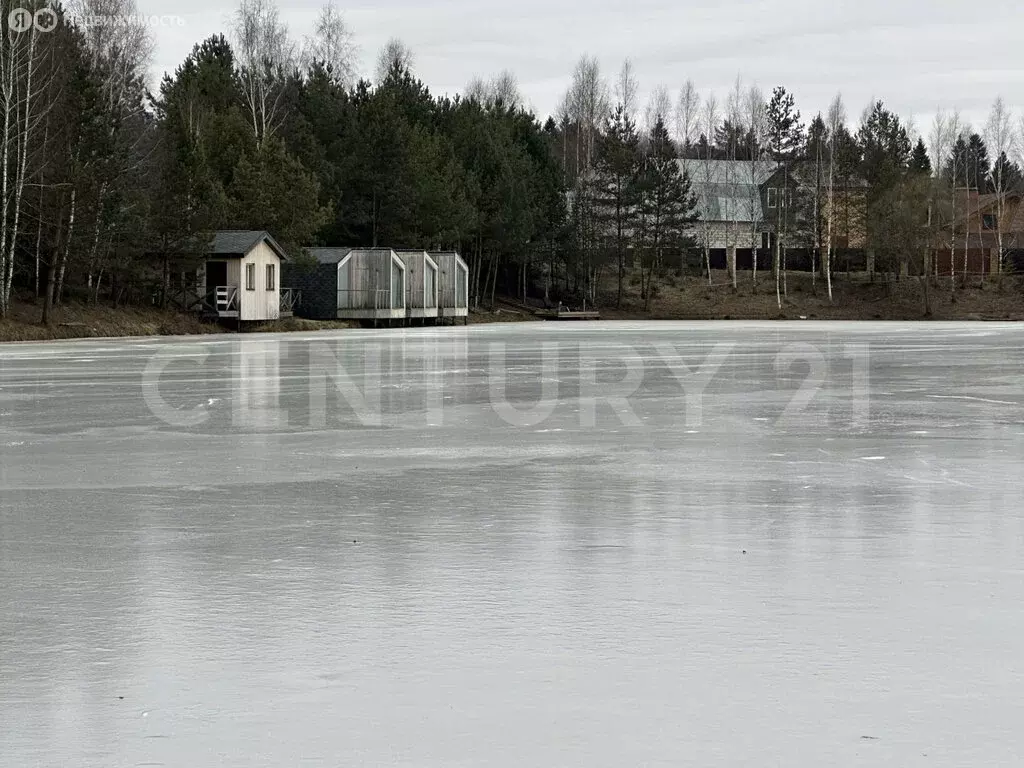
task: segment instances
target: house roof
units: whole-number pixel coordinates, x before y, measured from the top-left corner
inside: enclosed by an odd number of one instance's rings
[[[778,168],[778,164],[771,161],[761,161],[699,160],[686,159],[677,161],[687,174],[692,184],[692,190],[697,198],[697,212],[703,221],[723,221],[754,222],[764,220],[761,202],[760,187],[769,180]]]
[[[211,255],[234,256],[244,256],[261,242],[266,242],[278,255],[282,259],[287,259],[287,255],[283,249],[266,230],[221,230],[213,233],[207,251]]]
[[[991,193],[979,194],[975,191],[969,190],[957,190],[957,208],[955,214],[955,221],[958,226],[978,216],[989,214],[994,214],[998,211],[999,195]],[[1016,232],[1024,233],[1024,197],[1019,193],[1010,192],[1003,195],[1003,210],[999,228],[1003,233]]]
[[[311,247],[304,249],[320,264],[337,264],[353,250],[345,247],[340,248],[334,247]]]
[[[374,247],[362,248],[340,247],[308,247],[305,249],[319,264],[328,265],[336,265],[341,263],[345,258],[351,254],[360,253],[366,254],[373,253],[383,253],[397,255],[398,252],[391,248],[387,247]],[[419,250],[414,253],[421,253]]]
[[[814,160],[800,160],[793,163],[790,168],[790,174],[800,185],[813,188],[818,181],[817,177],[818,169]],[[868,182],[857,173],[845,173],[842,178],[836,177],[832,178],[835,190],[851,191],[856,190],[866,190],[869,186]],[[828,184],[828,161],[823,161],[820,168],[822,187]]]

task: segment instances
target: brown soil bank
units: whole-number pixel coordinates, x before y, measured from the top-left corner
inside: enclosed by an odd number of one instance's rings
[[[29,341],[99,337],[118,337],[203,334],[222,333],[231,329],[211,322],[204,322],[192,314],[154,308],[96,306],[71,303],[60,306],[54,310],[52,323],[47,327],[39,323],[41,308],[38,304],[15,301],[6,320],[0,320],[0,341]],[[248,328],[252,331],[304,331],[350,327],[351,323],[311,321],[295,318],[291,318]]]
[[[833,301],[829,302],[826,286],[820,278],[813,282],[810,273],[789,273],[781,310],[777,302],[773,276],[769,273],[759,276],[759,286],[753,287],[750,273],[740,273],[736,292],[725,272],[712,274],[713,285],[709,287],[707,277],[656,279],[650,303],[646,311],[637,285],[629,285],[620,308],[615,308],[615,286],[606,286],[601,297],[600,310],[603,319],[675,319],[684,320],[738,319],[761,320],[777,319],[860,320],[1024,320],[1024,279],[1018,276],[1004,278],[1001,288],[995,281],[983,283],[971,281],[966,288],[958,284],[954,301],[948,278],[933,282],[930,287],[931,317],[925,315],[924,284],[917,277],[886,283],[880,275],[873,282],[863,275],[836,275],[833,279]]]

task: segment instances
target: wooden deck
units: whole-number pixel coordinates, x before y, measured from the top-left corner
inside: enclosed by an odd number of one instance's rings
[[[600,313],[596,310],[551,310],[539,309],[534,311],[535,315],[547,320],[600,320]]]
[[[502,304],[545,320],[560,320],[564,321],[581,320],[600,320],[600,312],[595,309],[586,309],[574,310],[564,307],[553,309],[532,306],[507,298],[497,300]]]

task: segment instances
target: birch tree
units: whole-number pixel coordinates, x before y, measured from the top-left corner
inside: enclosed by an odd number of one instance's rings
[[[572,80],[567,97],[567,105],[570,117],[577,129],[577,172],[593,169],[594,149],[599,128],[609,114],[609,104],[607,84],[601,75],[600,66],[595,58],[585,55],[580,58],[573,72]]]
[[[668,89],[663,85],[658,85],[651,92],[645,111],[645,121],[644,128],[647,139],[651,136],[655,126],[659,121],[663,123],[668,124],[672,107]]]
[[[743,110],[744,119],[748,126],[748,152],[750,161],[749,166],[748,203],[751,217],[750,232],[750,240],[752,255],[752,279],[753,291],[757,291],[757,274],[762,220],[756,215],[762,211],[760,197],[760,175],[758,170],[761,162],[760,155],[764,137],[764,111],[765,101],[763,92],[757,85],[753,85],[747,90]]]
[[[22,223],[22,213],[30,152],[38,146],[46,106],[36,99],[40,86],[37,73],[44,58],[51,52],[34,26],[16,26],[11,23],[13,4],[5,2],[2,7],[4,28],[0,45],[0,143],[0,318],[6,317],[9,310],[14,277],[17,241]],[[27,14],[42,3],[21,3]]]
[[[333,0],[322,7],[314,23],[313,35],[305,37],[301,58],[303,70],[307,71],[315,64],[322,66],[324,71],[336,84],[347,87],[352,85],[356,77],[356,62],[357,50],[352,33]]]
[[[571,84],[565,101],[570,121],[576,130],[575,163],[572,184],[574,227],[579,234],[577,238],[584,266],[587,286],[593,300],[596,289],[594,250],[596,229],[595,212],[593,202],[595,150],[600,128],[609,113],[608,86],[602,75],[597,59],[583,54],[574,69]]]
[[[97,299],[109,249],[118,244],[112,234],[120,216],[136,210],[141,203],[130,194],[122,194],[118,203],[114,200],[134,181],[142,160],[139,149],[146,136],[146,130],[136,130],[146,114],[146,97],[144,76],[152,57],[154,44],[148,26],[137,23],[87,25],[84,32],[90,74],[99,87],[100,103],[97,117],[102,122],[105,139],[100,146],[102,152],[93,151],[86,157],[81,156],[82,144],[76,145],[74,165],[83,167],[79,180],[92,187],[91,202],[82,213],[82,218],[89,227],[86,264],[86,285],[93,302]],[[140,17],[135,0],[77,0],[71,7],[74,14],[83,18],[118,18],[130,20]],[[54,300],[59,303],[62,292],[66,261],[62,258]],[[86,190],[77,189],[78,196],[83,197]]]
[[[522,107],[522,97],[520,93],[516,76],[509,70],[505,70],[487,81],[479,77],[472,78],[463,91],[463,97],[467,100],[475,100],[488,109],[498,106],[506,110],[516,111]]]
[[[276,134],[285,118],[285,99],[288,77],[297,66],[295,47],[289,36],[287,26],[280,20],[279,11],[273,0],[242,0],[233,23],[235,50],[246,111],[250,120],[256,147],[261,148],[265,141]]]
[[[966,154],[960,155],[955,151],[951,153],[947,167],[947,173],[950,185],[951,204],[950,209],[950,240],[949,244],[950,256],[950,271],[951,293],[955,302],[956,280],[955,255],[956,245],[957,184],[960,172],[966,174]],[[963,128],[959,111],[955,108],[947,120],[946,134],[950,147],[963,138],[962,134]]]
[[[681,88],[676,107],[676,131],[681,153],[686,157],[699,131],[701,105],[699,96],[692,80],[688,79]]]
[[[933,171],[936,176],[941,177],[945,169],[945,164],[950,148],[950,118],[943,109],[939,108],[936,112],[929,132],[928,143],[930,156],[933,160]]]
[[[414,63],[414,55],[411,49],[400,39],[392,36],[378,54],[375,69],[375,81],[378,85],[384,81],[393,69],[406,70],[412,70]]]
[[[950,146],[950,117],[943,108],[939,107],[936,111],[929,131],[928,144],[930,155],[933,161],[933,171],[936,179],[941,179],[945,176],[947,158]],[[934,272],[937,279],[939,268],[938,259],[936,255],[934,266]]]
[[[711,184],[715,179],[713,157],[713,146],[709,137],[713,137],[719,121],[719,110],[717,98],[713,92],[705,99],[701,113],[700,128],[707,140],[698,143],[698,155],[702,143],[704,148],[704,158],[698,157],[703,171],[701,190],[702,201],[701,208],[701,237],[704,256],[704,263],[709,285],[713,285],[710,261],[710,252],[713,235],[713,226],[710,216],[710,200]]]
[[[989,148],[997,159],[1002,158],[1013,149],[1012,118],[1002,98],[998,96],[993,105],[986,125],[985,136]],[[996,225],[998,256],[997,271],[1001,278],[1003,272],[1005,255],[1002,232],[1005,207],[1005,198],[1007,190],[1005,174],[1006,164],[997,160],[991,182],[995,191],[997,212]]]
[[[489,86],[489,91],[493,105],[500,106],[506,110],[517,111],[522,107],[523,101],[517,77],[511,70],[505,69],[500,72],[491,79]]]
[[[737,267],[737,249],[740,241],[738,219],[739,215],[737,190],[740,182],[738,164],[738,160],[741,149],[739,145],[745,132],[744,119],[744,93],[741,75],[737,75],[733,88],[728,95],[726,106],[726,118],[732,129],[728,138],[726,173],[725,182],[730,193],[727,197],[728,207],[727,218],[729,222],[729,230],[727,244],[728,269],[732,286],[734,292],[738,290]]]
[[[617,103],[623,108],[624,116],[634,123],[636,118],[639,83],[635,74],[635,68],[631,61],[628,57],[623,63],[615,82],[614,93]]]
[[[827,199],[828,212],[827,221],[827,245],[824,265],[829,301],[833,302],[831,274],[834,238],[834,222],[836,215],[835,177],[836,155],[836,140],[839,132],[846,122],[846,112],[841,93],[837,93],[830,104],[827,115],[826,122],[828,133],[828,160]]]
[[[1024,169],[1024,113],[1019,118],[1017,129],[1015,136],[1015,141],[1016,153],[1019,165]]]
[[[806,154],[806,158],[814,162],[814,189],[811,224],[813,229],[812,266],[812,293],[816,295],[817,291],[817,277],[819,268],[824,260],[822,254],[823,225],[822,196],[824,187],[823,170],[828,140],[828,126],[820,111],[811,122],[808,131],[808,142]]]

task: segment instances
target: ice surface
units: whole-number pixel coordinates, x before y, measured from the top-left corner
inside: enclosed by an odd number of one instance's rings
[[[1024,326],[990,324],[600,323],[8,345],[0,358],[0,766],[608,766],[1011,766],[1024,760]]]

